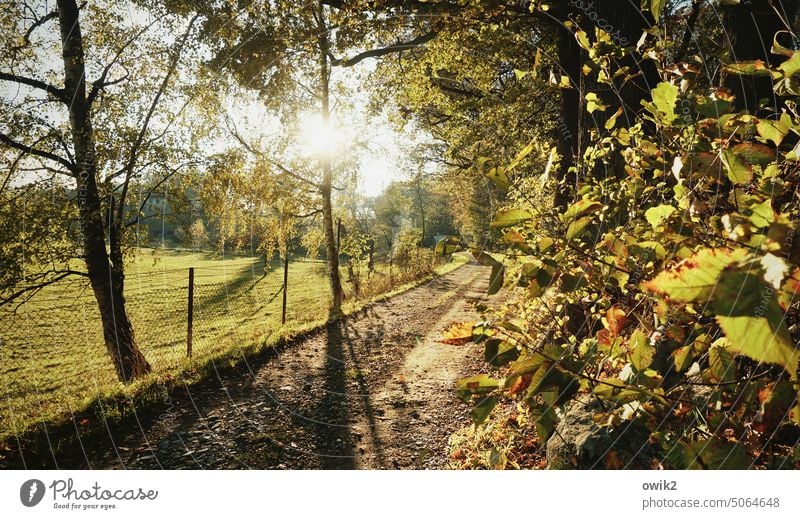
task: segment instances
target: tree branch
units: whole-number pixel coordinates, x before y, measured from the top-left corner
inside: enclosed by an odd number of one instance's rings
[[[63,279],[70,276],[77,276],[88,277],[88,273],[71,270],[66,270],[62,271],[50,272],[58,275],[46,281],[25,287],[13,293],[7,297],[0,298],[0,306],[3,306],[30,292],[26,300],[30,299],[36,293],[42,289]]]
[[[58,88],[43,81],[18,75],[0,71],[0,80],[5,81],[13,82],[41,90],[45,91],[64,103],[68,103],[65,90]]]
[[[303,219],[314,216],[318,214],[322,213],[322,209],[318,209],[306,214],[298,214],[288,213],[288,216],[293,217],[291,218]]]
[[[10,147],[24,152],[24,153],[33,155],[53,161],[60,164],[73,174],[77,174],[78,168],[75,164],[53,153],[38,149],[15,141],[5,134],[0,131],[0,142]]]
[[[58,11],[52,11],[43,17],[36,19],[31,25],[28,29],[23,37],[23,44],[13,47],[13,51],[18,51],[24,48],[30,44],[30,38],[33,32],[39,27],[50,20],[57,18],[58,14]]]
[[[311,186],[318,190],[320,189],[320,185],[290,170],[280,163],[270,158],[260,151],[255,149],[248,143],[244,139],[238,132],[234,122],[228,117],[226,117],[226,126],[233,137],[250,153],[265,160],[272,165],[279,169],[283,172],[301,182]]]
[[[129,159],[126,165],[126,173],[122,191],[119,201],[119,207],[117,217],[117,222],[122,222],[126,198],[129,185],[138,155],[150,122],[158,104],[176,68],[184,47],[187,41],[195,22],[199,18],[200,14],[196,14],[190,21],[179,43],[174,56],[169,65],[169,67],[149,108],[133,146],[132,146]]]
[[[332,66],[350,67],[365,59],[378,57],[411,49],[422,45],[434,39],[442,29],[440,25],[428,32],[406,42],[401,42],[385,47],[374,49],[360,53],[352,57],[342,59],[330,56]]]
[[[157,17],[147,25],[137,32],[127,41],[123,44],[115,54],[113,59],[104,68],[99,78],[93,82],[91,90],[87,98],[87,103],[89,107],[102,89],[125,80],[128,76],[127,70],[123,78],[107,82],[106,79],[111,69],[118,61],[124,51],[128,47],[142,35],[166,15],[162,15]]]
[[[129,227],[137,224],[149,217],[143,217],[141,216],[145,206],[157,189],[176,174],[177,174],[179,170],[187,166],[199,164],[201,162],[194,161],[185,163],[171,169],[170,172],[161,179],[152,187],[148,191],[146,196],[140,205],[136,217],[132,220],[125,224],[125,227]]]

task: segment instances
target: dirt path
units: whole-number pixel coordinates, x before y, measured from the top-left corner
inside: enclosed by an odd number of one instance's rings
[[[450,346],[438,342],[443,330],[452,322],[478,319],[472,303],[484,299],[490,273],[483,267],[468,265],[389,300],[372,305],[358,314],[307,337],[259,365],[246,364],[239,373],[227,374],[197,387],[177,389],[167,407],[139,417],[124,432],[111,430],[108,435],[60,453],[49,465],[70,468],[442,468],[447,463],[447,441],[452,431],[469,423],[468,408],[454,397],[453,380],[475,370],[481,354],[472,346]]]

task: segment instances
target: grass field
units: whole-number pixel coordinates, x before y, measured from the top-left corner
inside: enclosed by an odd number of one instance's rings
[[[288,287],[287,326],[281,326],[282,266],[276,259],[265,271],[263,259],[250,257],[220,257],[212,253],[144,250],[131,260],[126,272],[126,301],[138,343],[153,368],[153,375],[126,387],[119,384],[103,342],[98,310],[90,289],[84,283],[64,284],[50,287],[12,313],[8,307],[0,310],[0,439],[19,434],[30,425],[71,416],[104,396],[131,394],[161,378],[178,376],[219,357],[239,357],[261,346],[273,344],[281,337],[325,322],[329,302],[329,291],[324,262],[297,258],[290,262]],[[188,285],[188,267],[195,267],[193,354],[190,360],[186,354]],[[370,295],[393,289],[384,266],[377,266]],[[348,307],[352,309],[360,303],[350,296]],[[458,264],[442,266],[449,270]]]

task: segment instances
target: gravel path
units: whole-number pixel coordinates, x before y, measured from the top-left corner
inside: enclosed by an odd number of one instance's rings
[[[447,440],[453,431],[469,423],[469,408],[454,397],[453,381],[476,370],[482,356],[474,345],[454,346],[437,342],[443,331],[453,322],[479,319],[472,303],[485,299],[490,270],[474,265],[468,265],[388,300],[371,305],[359,313],[303,338],[276,355],[190,388],[176,388],[167,407],[130,419],[126,427],[86,441],[67,441],[57,456],[39,456],[40,461],[27,460],[28,467],[174,469],[244,468],[311,469],[443,468],[447,463]]]

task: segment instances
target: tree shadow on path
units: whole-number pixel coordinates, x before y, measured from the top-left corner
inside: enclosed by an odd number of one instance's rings
[[[326,356],[324,366],[323,397],[315,414],[317,446],[320,457],[320,467],[324,469],[358,469],[357,456],[357,441],[361,435],[353,431],[353,424],[360,421],[359,414],[363,411],[376,460],[382,467],[384,461],[375,415],[370,399],[369,388],[365,380],[361,376],[356,376],[358,394],[351,394],[348,390],[348,385],[352,382],[350,374],[363,372],[356,343],[362,338],[343,320],[328,324],[326,332]]]

